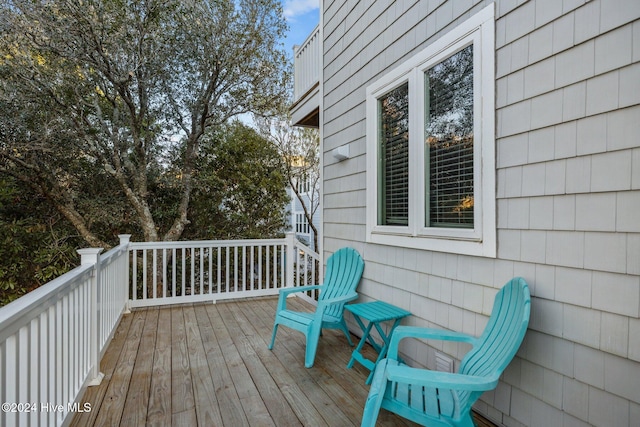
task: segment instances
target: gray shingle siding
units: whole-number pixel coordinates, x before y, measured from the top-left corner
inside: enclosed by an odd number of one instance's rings
[[[365,87],[490,3],[485,1],[371,1],[324,1],[323,54],[324,249],[328,254],[345,244],[359,249],[367,262],[360,290],[363,299],[382,299],[414,312],[408,323],[479,333],[486,322],[496,289],[514,275],[524,276],[533,289],[532,319],[525,343],[496,390],[483,396],[477,409],[495,421],[510,426],[592,425],[633,426],[640,417],[640,219],[640,208],[640,2],[636,0],[540,0],[496,2],[496,97],[497,259],[493,259],[370,244],[366,243],[366,186],[375,183],[366,171]],[[436,349],[460,358],[466,349],[446,343],[434,348],[413,344],[405,348],[407,359],[433,368]],[[352,158],[338,163],[329,151],[349,142]]]

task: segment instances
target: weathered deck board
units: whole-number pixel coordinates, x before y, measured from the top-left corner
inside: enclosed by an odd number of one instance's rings
[[[156,343],[154,350],[147,418],[147,425],[160,427],[170,425],[172,417],[171,396],[171,342],[171,310],[163,309],[159,311],[157,328]]]
[[[247,419],[242,407],[232,378],[224,359],[224,352],[219,343],[212,326],[212,320],[210,319],[205,306],[200,305],[195,308],[198,320],[198,324],[202,335],[204,348],[211,377],[214,387],[214,392],[219,406],[225,409],[221,415],[223,420],[223,424],[232,425],[247,425]]]
[[[172,355],[171,359],[172,363],[171,399],[172,405],[172,420],[174,426],[187,425],[194,425],[192,422],[196,420],[195,401],[193,394],[193,386],[189,362],[189,358],[183,311],[183,307],[175,307],[171,309],[172,328],[171,332],[172,338]]]
[[[349,392],[339,385],[338,380],[329,374],[319,359],[337,351],[350,355],[350,348],[344,336],[340,334],[333,335],[333,331],[324,333],[322,343],[323,350],[330,349],[328,352],[320,351],[317,357],[317,362],[314,366],[312,376],[308,370],[293,369],[299,366],[300,360],[304,360],[304,340],[299,332],[290,330],[286,328],[279,328],[274,353],[282,345],[289,351],[288,355],[284,351],[282,357],[288,367],[293,378],[299,384],[313,384],[309,387],[304,387],[314,394],[309,397],[314,405],[323,410],[323,419],[330,425],[342,425],[359,424],[362,407],[354,401],[353,396]],[[258,321],[249,324],[255,329],[258,336],[267,338],[261,342],[266,347],[271,334],[274,312],[270,310],[265,312],[257,304],[252,307]],[[300,310],[308,310],[309,308],[306,304],[297,306],[292,299],[290,304]],[[330,363],[331,366],[346,367],[347,361],[335,363]],[[335,348],[335,343],[339,343],[339,349]],[[239,309],[235,313],[242,313]]]
[[[101,361],[101,371],[104,375],[102,382],[103,385],[109,383],[115,370],[119,357],[121,351],[124,345],[133,317],[134,316],[124,316],[117,328],[109,346],[108,350],[104,355]],[[108,387],[100,386],[89,387],[85,393],[83,402],[91,402],[91,411],[77,414],[70,425],[75,426],[87,426],[94,425]]]
[[[326,331],[322,335],[314,368],[304,369],[305,338],[302,334],[284,327],[280,327],[273,351],[268,350],[276,303],[274,298],[247,301],[142,309],[124,316],[101,363],[101,369],[105,376],[101,385],[89,388],[81,402],[91,402],[92,411],[78,414],[73,420],[73,426],[111,425],[116,426],[146,425],[151,426],[316,426],[359,426],[362,409],[368,392],[365,380],[369,372],[358,364],[351,369],[346,369],[352,349],[340,331]],[[382,410],[378,424],[382,426],[411,426],[415,425]],[[290,300],[291,307],[301,310],[312,310],[310,305],[296,298]],[[369,346],[365,346],[365,355],[373,358],[375,353]]]
[[[193,307],[184,307],[185,325],[185,331],[187,335],[187,343],[189,355],[189,363],[194,390],[194,394],[196,413],[199,425],[223,425],[222,419],[221,410],[216,397],[213,383],[209,369],[202,339]]]
[[[159,309],[148,310],[141,338],[132,373],[130,385],[127,393],[121,421],[122,425],[145,425],[147,417],[150,392],[150,386],[152,375],[153,360],[154,350],[156,346],[156,333],[158,325],[158,319]]]
[[[120,425],[132,376],[146,318],[149,311],[145,310],[132,313],[133,319],[112,376],[107,387],[106,393],[100,407],[96,421],[103,425],[116,426]]]

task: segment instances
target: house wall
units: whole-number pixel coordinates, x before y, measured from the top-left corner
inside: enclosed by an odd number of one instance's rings
[[[513,276],[523,276],[530,285],[533,297],[530,327],[522,347],[495,391],[484,394],[476,409],[504,426],[633,426],[640,421],[640,191],[640,0],[516,0],[496,1],[496,97],[497,259],[385,246],[366,243],[366,185],[376,179],[366,174],[365,88],[489,3],[485,1],[405,1],[323,0],[323,145],[324,166],[323,199],[325,257],[344,245],[356,247],[367,263],[360,289],[363,300],[381,299],[410,310],[414,315],[406,323],[480,334],[486,322],[497,289]],[[414,344],[403,349],[412,363],[434,368],[436,348]],[[331,149],[350,143],[351,159],[339,162],[331,156]],[[466,348],[446,344],[436,349],[460,359]]]

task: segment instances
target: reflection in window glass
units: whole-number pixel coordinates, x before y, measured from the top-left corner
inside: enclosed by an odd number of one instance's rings
[[[378,99],[379,123],[379,170],[378,225],[389,225],[404,226],[408,225],[409,207],[409,113],[408,84],[406,83]]]
[[[425,72],[426,102],[425,115],[425,187],[427,194],[425,198],[426,210],[425,227],[452,227],[473,228],[474,220],[474,138],[473,127],[474,121],[473,106],[473,46],[470,45]]]

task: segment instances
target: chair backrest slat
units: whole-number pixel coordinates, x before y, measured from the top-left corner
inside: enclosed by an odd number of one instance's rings
[[[488,323],[476,346],[466,355],[461,364],[460,373],[481,376],[500,375],[514,356],[518,349],[523,339],[527,329],[530,311],[530,295],[528,287],[523,278],[514,278],[498,292],[495,298],[494,306]]]
[[[329,257],[323,285],[319,297],[320,301],[327,299],[343,296],[355,291],[364,268],[364,262],[358,252],[352,248],[341,248]],[[331,306],[325,314],[338,317],[342,312],[344,308],[344,304]]]

